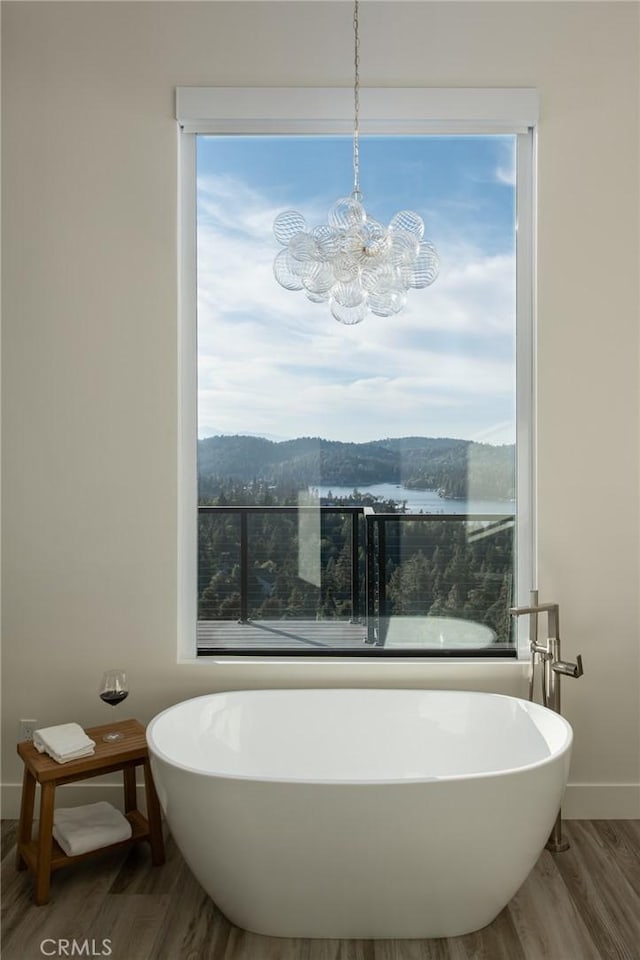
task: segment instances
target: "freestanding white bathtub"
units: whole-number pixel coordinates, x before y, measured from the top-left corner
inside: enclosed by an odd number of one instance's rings
[[[506,696],[458,691],[358,689],[285,689],[219,693],[179,703],[156,716],[147,729],[154,779],[172,834],[197,879],[227,917],[238,926],[270,936],[316,938],[422,938],[460,936],[490,923],[516,892],[540,855],[559,809],[568,774],[572,732],[564,718],[534,703]]]

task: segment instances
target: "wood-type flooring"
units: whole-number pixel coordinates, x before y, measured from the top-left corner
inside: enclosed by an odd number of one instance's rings
[[[56,872],[53,877],[51,903],[37,908],[31,900],[32,881],[27,872],[15,870],[16,821],[2,821],[2,960],[41,960],[45,956],[111,956],[112,960],[640,960],[640,821],[565,821],[564,832],[572,847],[561,855],[544,851],[524,885],[492,924],[477,932],[457,938],[426,940],[299,940],[263,937],[243,931],[230,924],[196,882],[170,836],[166,835],[167,862],[163,867],[153,867],[146,843],[125,852],[111,853]]]

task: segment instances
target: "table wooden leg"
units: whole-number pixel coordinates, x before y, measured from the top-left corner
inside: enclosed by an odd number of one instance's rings
[[[159,866],[165,862],[165,857],[160,806],[152,776],[149,760],[144,761],[144,777],[146,798],[147,816],[150,833],[150,842],[152,854],[152,863]]]
[[[24,771],[19,824],[18,829],[16,853],[16,866],[18,870],[26,869],[27,864],[21,853],[22,846],[28,844],[32,838],[32,833],[34,806],[36,785],[36,780],[27,768],[25,767]]]
[[[52,846],[53,838],[52,834],[55,792],[55,783],[43,783],[41,787],[41,797],[38,846],[34,900],[37,905],[47,904],[49,898]]]
[[[136,780],[135,766],[123,767],[124,799],[125,814],[137,809]]]

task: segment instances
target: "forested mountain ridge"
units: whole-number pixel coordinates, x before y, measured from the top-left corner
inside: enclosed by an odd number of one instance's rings
[[[204,496],[223,479],[248,484],[256,480],[277,484],[285,481],[301,489],[315,484],[358,487],[379,483],[392,483],[415,489],[435,489],[447,498],[466,498],[470,489],[477,498],[510,500],[515,497],[515,450],[513,445],[494,446],[461,439],[414,437],[384,439],[359,443],[353,443],[306,437],[277,442],[254,436],[230,435],[207,437],[198,442],[198,470],[201,492]]]

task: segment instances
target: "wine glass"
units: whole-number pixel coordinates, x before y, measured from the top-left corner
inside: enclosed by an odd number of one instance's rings
[[[129,689],[125,672],[121,670],[108,670],[103,674],[100,686],[99,693],[100,699],[109,704],[114,708],[128,696]],[[105,734],[102,738],[103,741],[110,742],[119,741],[125,737],[121,732],[113,731]]]

